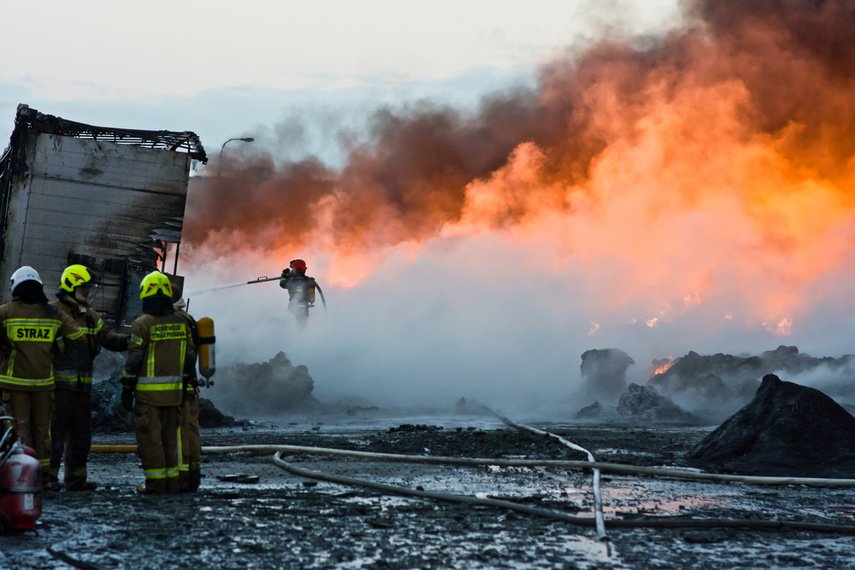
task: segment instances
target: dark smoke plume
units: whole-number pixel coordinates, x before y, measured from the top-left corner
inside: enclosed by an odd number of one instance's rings
[[[474,117],[427,104],[405,111],[378,111],[370,142],[353,148],[340,171],[310,159],[276,168],[270,155],[250,158],[230,176],[198,182],[191,195],[185,229],[187,240],[198,246],[214,239],[219,247],[265,250],[294,244],[317,243],[340,250],[384,246],[436,236],[444,224],[460,221],[467,203],[467,184],[490,178],[522,143],[531,143],[540,150],[538,204],[571,211],[575,202],[565,189],[585,184],[597,156],[615,141],[639,136],[638,126],[648,114],[652,89],[667,100],[687,88],[730,84],[745,90],[739,112],[748,135],[773,137],[788,129],[787,147],[779,150],[798,168],[808,168],[833,181],[851,171],[851,149],[855,147],[855,108],[852,104],[855,69],[855,3],[847,0],[813,1],[777,0],[711,0],[690,3],[684,16],[693,27],[637,43],[601,43],[565,61],[557,61],[542,69],[536,90],[491,96]],[[477,221],[487,229],[517,224],[534,206],[531,200],[511,192],[500,195],[504,203],[483,213]],[[691,188],[669,189],[691,201]],[[701,123],[682,125],[689,139]]]

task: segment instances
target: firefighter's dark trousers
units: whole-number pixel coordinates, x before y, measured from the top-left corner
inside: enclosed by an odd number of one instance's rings
[[[179,413],[179,428],[180,436],[179,491],[184,492],[192,492],[197,490],[201,481],[201,445],[198,398],[195,391],[188,391]]]
[[[91,393],[57,388],[55,392],[53,418],[51,426],[51,436],[50,477],[52,482],[58,481],[60,467],[64,458],[65,466],[64,480],[67,488],[85,485],[87,478],[87,461],[92,439],[91,420]]]
[[[178,493],[178,426],[179,406],[155,406],[136,402],[134,410],[135,416],[135,428],[139,454],[145,476],[145,493]]]
[[[42,483],[45,487],[49,482],[49,472],[51,451],[50,430],[51,417],[53,412],[54,390],[44,391],[26,391],[10,389],[4,386],[3,391],[3,402],[6,415],[14,418],[25,444],[32,447],[41,466]]]

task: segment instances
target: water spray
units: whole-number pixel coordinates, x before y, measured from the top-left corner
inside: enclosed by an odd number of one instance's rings
[[[267,282],[281,279],[278,277],[273,277],[261,276],[254,280],[224,285],[193,291],[186,294],[188,301],[190,297],[210,292],[242,286]],[[326,312],[327,306],[324,294],[320,286],[315,282],[314,286],[320,296],[323,306]]]
[[[223,285],[199,290],[193,291],[186,294],[187,298],[198,295],[215,291],[247,285],[271,281],[280,279],[277,277],[271,277],[263,276],[251,281],[249,281],[236,283],[227,285]]]

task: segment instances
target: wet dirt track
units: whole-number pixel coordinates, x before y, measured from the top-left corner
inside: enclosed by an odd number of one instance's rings
[[[852,490],[798,486],[768,487],[683,481],[602,473],[602,490],[608,540],[599,540],[594,529],[503,510],[402,497],[296,477],[273,464],[270,452],[203,456],[203,486],[196,494],[158,497],[140,496],[133,491],[142,478],[136,455],[93,453],[90,465],[91,479],[102,484],[98,491],[83,493],[53,491],[45,497],[44,511],[35,533],[0,538],[0,567],[17,568],[134,568],[365,568],[844,568],[855,559],[855,536],[791,530],[764,531],[729,529],[608,529],[608,520],[647,516],[801,521],[855,526],[855,500]],[[276,444],[327,447],[387,453],[504,458],[584,459],[582,455],[551,440],[479,418],[453,417],[267,425],[203,432],[203,445]],[[593,516],[590,472],[547,468],[458,467],[377,462],[344,458],[290,455],[283,458],[298,467],[430,491],[504,499],[575,515]],[[612,428],[562,424],[536,425],[593,451],[597,460],[644,465],[672,465],[679,456],[711,430],[695,428]],[[222,482],[219,477],[236,474],[259,475],[259,483]],[[96,437],[96,443],[132,443],[130,436]]]

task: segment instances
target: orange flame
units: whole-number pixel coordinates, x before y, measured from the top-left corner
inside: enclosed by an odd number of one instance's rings
[[[655,368],[653,372],[653,376],[665,373],[669,369],[673,366],[675,362],[671,360],[665,362],[660,364]]]

